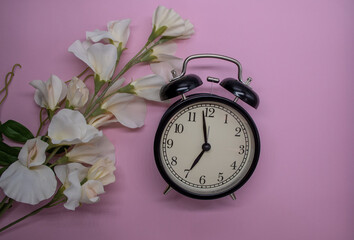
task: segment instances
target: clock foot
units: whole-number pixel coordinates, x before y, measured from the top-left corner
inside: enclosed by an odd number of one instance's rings
[[[230,194],[230,197],[233,199],[231,200],[236,200],[236,197],[234,193]]]
[[[172,189],[172,188],[169,184],[164,191],[163,194],[165,195],[169,193]]]

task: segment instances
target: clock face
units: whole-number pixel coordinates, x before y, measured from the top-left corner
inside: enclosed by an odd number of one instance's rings
[[[252,120],[244,109],[235,103],[227,99],[213,95],[193,95],[188,98],[172,106],[162,119],[155,140],[155,159],[160,172],[169,185],[181,193],[191,197],[208,199],[221,197],[233,192],[244,184],[248,179],[256,166],[258,160],[260,144],[257,130]]]

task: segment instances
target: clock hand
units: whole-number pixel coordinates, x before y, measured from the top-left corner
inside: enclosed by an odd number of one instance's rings
[[[205,152],[210,150],[211,148],[210,144],[208,143],[204,143],[202,146],[202,150],[201,152],[194,161],[190,169],[189,170],[189,171],[193,169],[195,165],[199,162],[204,153]]]
[[[203,131],[204,139],[204,143],[205,143],[209,142],[207,141],[208,139],[207,138],[207,134],[206,123],[204,111],[202,111],[203,121]]]
[[[192,165],[189,170],[189,171],[193,169],[196,164],[198,163],[205,151],[204,148],[202,151],[197,157],[194,161]]]

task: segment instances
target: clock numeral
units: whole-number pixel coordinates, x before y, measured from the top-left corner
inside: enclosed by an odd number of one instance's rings
[[[240,151],[237,153],[241,154],[244,154],[245,152],[245,146],[244,145],[240,145],[239,149],[240,147]]]
[[[225,114],[225,119],[224,123],[227,124],[228,122],[228,114]]]
[[[191,122],[195,122],[196,114],[196,112],[188,112],[188,121]]]
[[[171,159],[171,164],[172,166],[176,166],[177,164],[177,157],[175,156],[174,155]]]
[[[168,149],[169,147],[169,149],[173,147],[173,140],[172,139],[168,139],[166,142],[167,146]]]
[[[240,137],[241,135],[240,136],[241,130],[241,128],[240,127],[236,127],[235,129],[236,133],[235,135],[236,137]]]
[[[208,117],[213,118],[214,117],[215,109],[213,108],[206,108],[205,111],[205,117]]]
[[[185,178],[187,178],[190,172],[190,169],[186,169],[183,171],[187,173],[186,174]]]
[[[175,127],[175,133],[182,133],[184,130],[184,126],[181,124],[177,124],[176,122]]]
[[[217,180],[218,182],[222,182],[224,180],[223,173],[219,173]]]
[[[236,170],[237,165],[236,167],[236,161],[235,161],[230,165],[234,171],[235,170]]]
[[[202,175],[199,180],[199,183],[203,185],[204,184],[206,183],[205,176],[206,175]]]

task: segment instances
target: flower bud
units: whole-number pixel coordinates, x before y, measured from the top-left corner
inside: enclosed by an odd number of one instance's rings
[[[87,88],[85,84],[82,80],[75,77],[69,82],[68,86],[67,99],[69,103],[70,106],[76,109],[84,106],[88,100],[89,93],[89,89]]]

